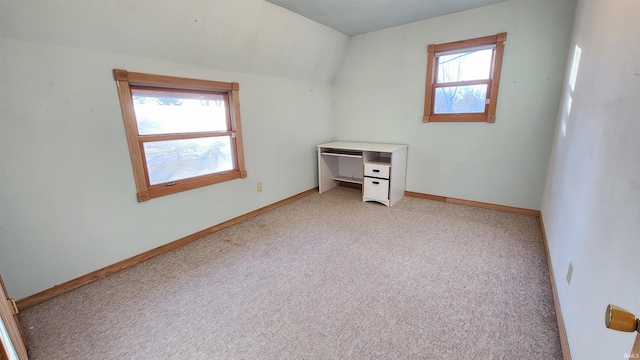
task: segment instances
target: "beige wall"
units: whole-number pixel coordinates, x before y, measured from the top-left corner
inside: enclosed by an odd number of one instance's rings
[[[542,208],[558,290],[573,359],[625,359],[624,354],[630,352],[635,335],[608,330],[604,325],[605,308],[610,302],[640,315],[640,236],[640,100],[640,26],[638,22],[640,2],[633,0],[580,0],[577,9],[567,75],[563,95],[563,105],[559,115]],[[566,276],[570,262],[574,268],[571,283],[567,282]]]
[[[533,209],[540,207],[565,68],[575,4],[574,0],[512,0],[502,3],[353,37],[343,64],[336,79],[335,108],[336,132],[338,139],[405,143],[409,145],[407,180],[407,190],[431,194]],[[426,67],[426,48],[428,44],[454,41],[501,33],[509,33],[505,51],[496,120],[495,124],[479,123],[422,123]]]
[[[151,2],[83,1],[56,3],[45,1],[0,1],[0,190],[0,268],[11,294],[18,299],[316,186],[315,144],[335,139],[409,143],[408,190],[535,209],[542,205],[565,320],[574,359],[622,358],[632,345],[632,336],[604,329],[602,318],[606,304],[612,302],[638,313],[640,275],[637,264],[640,205],[638,129],[638,66],[640,34],[633,15],[640,12],[634,0],[581,0],[572,42],[573,0],[513,0],[487,7],[350,38],[260,0],[179,2],[168,1]],[[135,188],[115,85],[111,73],[112,68],[239,82],[248,178],[139,203],[135,199]],[[509,32],[497,122],[493,124],[425,124],[421,123],[427,44],[502,32]],[[567,55],[579,44],[583,51],[574,91],[562,91]],[[575,269],[571,286],[564,279],[570,261]],[[556,135],[547,182],[543,188],[557,121]],[[572,111],[568,114],[568,94],[572,94]],[[264,191],[256,193],[256,183],[263,182]],[[349,42],[348,54],[339,65]]]
[[[0,208],[0,270],[13,297],[19,299],[317,186],[315,144],[333,140],[331,81],[348,42],[347,36],[261,0],[211,1],[82,1],[0,1]],[[247,178],[138,203],[119,102],[112,73],[114,68],[159,74],[239,82]],[[258,181],[263,183],[263,192],[255,191]]]

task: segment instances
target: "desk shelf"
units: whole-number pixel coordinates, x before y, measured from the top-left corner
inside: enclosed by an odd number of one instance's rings
[[[342,176],[337,176],[333,177],[333,180],[338,181],[352,183],[358,184],[362,184],[363,183],[363,179],[361,178],[350,177]]]
[[[320,194],[338,185],[342,182],[362,185],[363,201],[375,201],[390,206],[404,196],[406,177],[406,169],[407,145],[396,144],[363,143],[349,142],[335,142],[318,145],[318,165],[319,187]],[[372,174],[365,173],[365,166],[375,169]],[[383,179],[375,178],[378,174],[385,174]],[[380,184],[384,184],[384,189],[380,188]],[[372,180],[371,176],[375,176],[371,182],[366,179]]]
[[[327,149],[322,151],[321,155],[332,156],[343,157],[362,158],[362,152],[358,151],[343,150],[337,149]]]
[[[391,163],[391,158],[389,157],[378,157],[371,160],[367,160],[365,161],[366,163],[382,165],[390,165]]]

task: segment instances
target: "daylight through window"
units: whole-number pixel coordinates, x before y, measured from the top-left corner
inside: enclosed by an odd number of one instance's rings
[[[506,39],[506,32],[497,35],[455,42],[428,46],[427,78],[425,93],[424,115],[423,122],[494,122],[503,52]]]
[[[116,78],[134,172],[139,201],[246,176],[242,148],[238,92],[239,84],[126,72],[122,70],[114,70]]]

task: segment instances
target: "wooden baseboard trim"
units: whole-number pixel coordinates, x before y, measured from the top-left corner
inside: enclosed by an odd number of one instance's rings
[[[570,350],[568,340],[561,309],[552,263],[543,218],[541,213],[539,219],[543,241],[545,248],[548,266],[548,269],[550,277],[555,309],[558,325],[561,347],[563,356],[563,360],[571,360]]]
[[[161,246],[121,261],[58,285],[22,299],[15,303],[20,311],[36,305],[60,295],[124,269],[132,266],[187,244],[208,235],[286,204],[307,196],[318,191],[316,187],[282,200],[221,223]]]
[[[405,191],[406,196],[426,199],[443,202],[463,205],[507,212],[538,217],[540,216],[540,211],[536,210],[494,204],[474,201],[460,199],[414,192]]]

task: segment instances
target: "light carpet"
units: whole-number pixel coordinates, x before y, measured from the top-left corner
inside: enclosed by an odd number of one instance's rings
[[[391,208],[373,203],[361,203],[360,190],[340,187],[325,193],[310,195],[21,312],[19,316],[31,346],[30,359],[433,359],[562,359],[547,264],[538,218],[421,199],[405,197]]]

